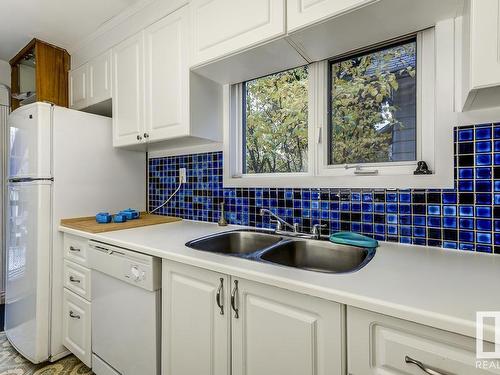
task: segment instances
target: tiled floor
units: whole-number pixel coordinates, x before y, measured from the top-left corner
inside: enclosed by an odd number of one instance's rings
[[[93,375],[92,371],[81,362],[73,355],[64,358],[54,363],[47,363],[34,365],[23,357],[11,346],[6,337],[4,332],[0,332],[0,375]]]

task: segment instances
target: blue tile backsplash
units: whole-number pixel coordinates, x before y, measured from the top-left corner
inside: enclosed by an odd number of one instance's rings
[[[272,226],[267,215],[263,217],[259,215],[260,208],[268,208],[291,223],[299,223],[303,231],[309,231],[314,223],[326,224],[323,234],[339,231],[354,231],[380,240],[500,254],[500,124],[484,124],[455,128],[455,189],[402,190],[340,189],[232,188],[224,188],[223,183],[223,171],[222,152],[207,153],[149,159],[149,201],[151,210],[162,203],[176,188],[179,168],[187,168],[187,183],[166,207],[162,208],[158,213],[177,216],[187,219],[216,222],[219,217],[219,202],[225,200],[226,218],[229,223],[268,228]]]

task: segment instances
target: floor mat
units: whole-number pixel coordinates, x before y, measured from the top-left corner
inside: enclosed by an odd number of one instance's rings
[[[0,332],[0,375],[93,375],[92,371],[73,355],[68,356],[54,363],[46,363],[35,365],[30,362],[21,355],[11,346],[6,337],[4,332]]]

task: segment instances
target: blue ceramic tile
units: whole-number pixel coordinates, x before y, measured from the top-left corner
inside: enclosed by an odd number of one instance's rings
[[[490,220],[483,219],[479,219],[477,220],[476,221],[476,230],[483,231],[491,231],[492,227],[492,221]]]
[[[496,205],[500,205],[500,194],[494,194],[494,204]]]
[[[457,221],[456,217],[444,217],[443,220],[443,227],[448,228],[457,228]]]
[[[494,144],[494,151],[496,152],[500,152],[500,139],[499,141],[495,141]]]
[[[474,216],[474,210],[473,206],[469,206],[463,205],[465,206],[460,205],[459,208],[459,216],[471,217]]]
[[[457,193],[443,193],[443,203],[446,204],[456,204],[457,202]]]
[[[424,216],[414,216],[413,219],[413,224],[416,226],[425,226],[426,224],[426,217]]]
[[[479,232],[477,232],[476,235],[476,242],[486,244],[491,244],[492,242],[492,238],[491,233]]]
[[[446,216],[456,216],[457,214],[457,207],[455,206],[443,206],[443,215]]]
[[[489,154],[480,154],[476,155],[476,165],[481,166],[487,166],[492,164],[492,156]]]
[[[476,209],[476,217],[484,218],[488,218],[492,217],[492,208],[488,206],[477,206]]]
[[[427,217],[427,225],[430,227],[441,227],[441,219],[440,217],[436,217],[431,216]]]
[[[474,191],[473,190],[474,188],[473,181],[465,180],[461,180],[463,181],[458,181],[458,190],[462,192]]]
[[[475,130],[475,138],[476,140],[487,139],[491,139],[492,137],[492,128],[490,127],[483,127],[485,128],[480,127]]]
[[[460,179],[471,179],[474,177],[473,172],[473,168],[459,168],[458,170],[458,174]]]
[[[494,131],[494,137],[495,139],[500,138],[500,126],[495,126]]]
[[[446,241],[444,241],[443,244],[443,248],[452,249],[457,249],[458,245],[456,242]]]
[[[460,231],[459,234],[459,240],[465,242],[473,242],[474,240],[474,232],[470,231]]]
[[[474,136],[474,133],[472,129],[466,129],[462,130],[458,130],[458,140],[459,142],[464,141],[469,141],[473,140]]]
[[[491,180],[476,180],[475,185],[476,192],[491,192],[492,190],[492,184]]]
[[[492,204],[492,195],[489,193],[476,193],[475,196],[476,200],[475,201],[476,204],[483,205],[488,205]]]
[[[441,211],[440,206],[438,205],[429,205],[428,208],[428,214],[431,215],[440,215]]]
[[[475,143],[475,149],[476,153],[482,153],[491,152],[492,150],[492,146],[491,141],[481,141]]]
[[[480,168],[476,168],[476,178],[479,179],[490,179],[492,176],[492,168],[490,167],[478,167]]]
[[[499,154],[495,154],[494,157],[494,165],[500,165],[500,152]]]

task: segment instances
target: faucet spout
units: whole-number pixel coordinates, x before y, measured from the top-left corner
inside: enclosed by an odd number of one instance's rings
[[[275,219],[277,224],[276,231],[278,231],[282,230],[283,226],[285,226],[292,230],[295,234],[296,230],[296,227],[290,224],[271,211],[267,209],[261,209],[260,211],[260,215],[263,216],[266,214],[270,216]]]

